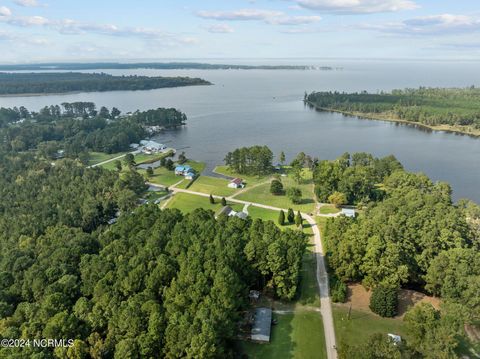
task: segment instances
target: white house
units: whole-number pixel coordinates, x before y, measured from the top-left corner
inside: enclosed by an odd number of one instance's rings
[[[241,178],[234,178],[233,181],[232,179],[228,185],[229,188],[244,188],[245,186],[245,184]]]
[[[388,333],[388,337],[391,339],[394,344],[395,345],[396,345],[402,342],[401,336],[394,334]]]
[[[167,147],[166,145],[158,143],[155,141],[151,141],[143,140],[139,143],[143,146],[142,151],[147,154],[156,153],[161,152],[161,151],[166,149]]]

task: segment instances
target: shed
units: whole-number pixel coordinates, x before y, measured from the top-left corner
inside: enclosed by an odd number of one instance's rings
[[[350,217],[354,218],[356,215],[355,210],[352,208],[342,208],[341,213],[342,214],[346,216],[346,217]]]
[[[224,206],[218,211],[216,217],[219,217],[221,215],[231,216],[232,211],[235,215],[236,212],[229,206]]]
[[[272,310],[269,308],[262,307],[264,308],[255,308],[255,317],[254,322],[251,333],[251,340],[259,342],[269,342],[270,340],[271,327],[272,317]]]

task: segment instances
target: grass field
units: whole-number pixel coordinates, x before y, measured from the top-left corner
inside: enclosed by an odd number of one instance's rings
[[[313,189],[312,185],[311,172],[307,170],[304,170],[302,183],[298,184],[294,181],[290,174],[285,177],[280,177],[285,190],[291,187],[298,187],[302,192],[302,203],[297,205],[292,203],[290,199],[285,195],[274,195],[270,193],[270,183],[266,183],[250,189],[240,194],[237,198],[242,200],[255,202],[269,205],[281,208],[291,208],[297,211],[299,210],[306,213],[314,212],[315,204],[313,197]]]
[[[94,165],[122,155],[126,153],[125,152],[121,152],[112,154],[109,154],[101,152],[89,152],[89,156],[88,165]]]
[[[272,327],[272,332],[271,343],[267,344],[258,344],[250,342],[239,342],[240,351],[248,355],[248,358],[255,359],[288,359],[292,358],[303,359],[317,359],[326,358],[325,346],[323,343],[324,334],[321,316],[318,312],[299,309],[295,313],[279,314],[274,313],[274,319],[277,319],[278,324]]]
[[[333,304],[333,313],[335,330],[338,346],[340,346],[344,343],[351,345],[358,345],[364,343],[372,334],[379,333],[386,335],[390,333],[399,335],[403,338],[408,338],[403,321],[400,319],[383,318],[363,311],[353,310],[352,309],[350,319],[348,319],[348,308],[344,306]]]
[[[169,150],[169,151],[162,153],[150,154],[138,153],[140,154],[135,154],[134,157],[135,162],[137,165],[142,164],[146,164],[155,162],[160,160],[165,157],[171,156],[173,154],[173,150]]]
[[[211,204],[208,197],[199,196],[186,193],[176,193],[173,197],[168,203],[167,208],[176,208],[180,210],[185,213],[191,213],[194,209],[199,208],[209,209],[215,212],[222,208],[220,201],[218,199],[215,204]],[[235,211],[239,211],[243,209],[243,205],[230,203],[227,202],[228,205],[232,207]]]
[[[214,170],[214,172],[225,175],[226,176],[233,177],[237,177],[241,178],[246,182],[247,186],[251,186],[259,183],[267,181],[270,177],[269,175],[265,176],[250,176],[246,175],[238,174],[232,171],[226,166],[217,166]]]
[[[227,197],[233,194],[238,190],[227,187],[229,181],[224,179],[211,177],[207,176],[200,176],[188,189],[193,191]]]
[[[340,212],[340,210],[334,206],[332,205],[322,205],[320,208],[320,213],[323,214],[334,214]]]
[[[148,181],[157,184],[166,186],[170,186],[176,183],[177,183],[183,179],[183,178],[184,177],[175,175],[174,171],[170,171],[168,170],[164,167],[159,167],[155,169],[154,168],[154,172],[153,176],[148,179]],[[145,175],[146,171],[145,170],[139,169],[138,172]]]

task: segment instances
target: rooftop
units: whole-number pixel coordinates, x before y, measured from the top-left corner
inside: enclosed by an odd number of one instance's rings
[[[270,338],[272,315],[272,310],[269,308],[255,308],[255,319],[251,334],[251,339],[255,341],[266,342],[270,342]]]

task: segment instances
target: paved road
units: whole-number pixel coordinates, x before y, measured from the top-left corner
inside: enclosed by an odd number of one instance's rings
[[[335,359],[337,358],[335,333],[334,328],[331,301],[329,294],[329,290],[328,275],[326,269],[320,231],[315,220],[309,215],[305,213],[302,213],[302,217],[310,224],[314,234],[315,250],[317,266],[316,271],[316,276],[319,289],[321,304],[320,312],[322,316],[324,329],[327,355],[327,359]],[[237,199],[230,197],[225,198],[232,202],[247,205],[278,211],[282,210],[286,211],[286,209],[276,207]],[[211,196],[208,194],[192,191],[187,189],[181,189],[173,186],[169,188],[175,193],[179,192],[206,197]],[[213,198],[221,198],[221,196],[214,195]]]

